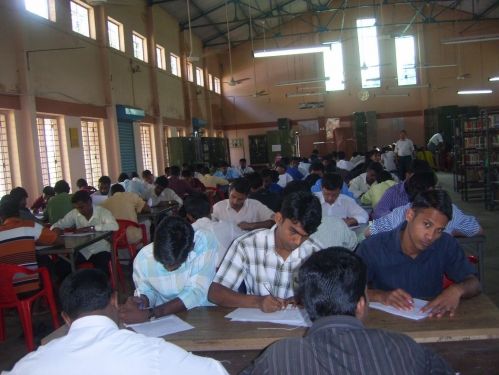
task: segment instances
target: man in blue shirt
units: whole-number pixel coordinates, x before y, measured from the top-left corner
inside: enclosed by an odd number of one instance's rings
[[[300,180],[304,178],[303,174],[299,171],[298,166],[300,162],[300,158],[296,157],[292,157],[291,161],[286,171],[293,179],[294,180]]]
[[[369,283],[371,287],[368,291],[369,300],[402,309],[411,309],[413,302],[412,297],[433,299],[422,309],[429,312],[430,316],[441,317],[448,313],[453,316],[461,298],[468,298],[480,293],[480,285],[473,268],[467,260],[462,249],[453,237],[443,231],[452,216],[452,203],[448,194],[442,190],[433,190],[421,193],[414,200],[411,207],[406,211],[406,221],[399,227],[391,231],[372,236],[361,243],[357,253],[367,263]],[[455,283],[442,291],[444,274]]]

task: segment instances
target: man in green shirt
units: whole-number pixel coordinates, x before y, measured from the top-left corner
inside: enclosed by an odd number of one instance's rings
[[[73,204],[72,206],[71,199],[72,195],[69,194],[70,188],[69,184],[64,180],[60,180],[55,183],[54,190],[56,195],[48,201],[47,206],[44,212],[44,221],[48,221],[51,225],[55,223],[62,218],[69,212],[73,209]]]

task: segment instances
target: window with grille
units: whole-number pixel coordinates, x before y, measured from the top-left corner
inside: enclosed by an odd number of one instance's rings
[[[212,74],[208,73],[208,87],[210,91],[213,91],[213,78]]]
[[[12,179],[10,165],[8,144],[7,131],[7,127],[6,116],[0,113],[0,196],[4,196],[4,195],[9,193],[12,188]]]
[[[143,165],[143,169],[153,171],[152,150],[151,125],[140,124],[140,136],[142,153]]]
[[[170,55],[171,73],[176,76],[181,77],[180,62],[180,58],[174,54],[171,53]]]
[[[196,70],[196,81],[197,85],[202,86],[204,86],[204,80],[203,71],[202,69],[197,67]]]
[[[133,32],[132,37],[133,47],[133,51],[134,57],[140,60],[147,62],[147,55],[146,38],[136,32]]]
[[[380,64],[378,46],[376,21],[373,17],[369,19],[358,19],[357,24],[358,44],[359,50],[360,64],[362,83],[362,88],[369,88],[380,87],[381,83],[380,78]]]
[[[25,9],[30,12],[44,18],[48,20],[55,21],[55,8],[52,0],[24,0],[25,5]]]
[[[57,120],[53,118],[37,117],[37,126],[40,158],[43,186],[54,186],[57,181],[63,179],[62,170],[61,153],[59,137],[59,132]]]
[[[214,77],[214,91],[219,94],[221,94],[221,90],[220,79],[216,77]]]
[[[325,83],[326,91],[337,91],[345,89],[344,80],[344,71],[343,62],[342,43],[340,42],[332,42],[329,49],[323,52],[323,57],[325,77],[329,78]]]
[[[82,143],[84,155],[84,162],[86,174],[86,179],[89,185],[97,187],[99,178],[102,176],[102,168],[101,151],[99,131],[99,124],[97,121],[87,120],[81,120],[82,138]]]
[[[158,44],[156,46],[156,54],[157,66],[159,69],[166,70],[165,51],[164,47],[163,47]]]
[[[168,144],[169,132],[169,130],[167,126],[164,126],[163,129],[164,150],[164,156],[165,166],[169,166]]]
[[[188,81],[192,82],[194,81],[193,72],[193,67],[192,63],[188,62],[186,64],[186,71]]]
[[[396,55],[397,69],[397,78],[399,86],[408,85],[414,85],[417,83],[416,68],[416,62],[414,36],[404,36],[395,38]]]
[[[70,4],[71,12],[72,30],[87,37],[91,37],[90,30],[91,32],[90,23],[90,11],[88,7],[79,2],[71,1]]]
[[[123,25],[112,18],[108,17],[107,26],[108,32],[109,46],[113,48],[124,52],[125,50],[124,46]]]

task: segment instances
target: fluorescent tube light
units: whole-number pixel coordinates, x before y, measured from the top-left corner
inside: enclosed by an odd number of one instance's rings
[[[457,91],[457,94],[460,95],[469,95],[486,94],[491,94],[492,92],[492,90],[487,89],[483,89],[481,90],[463,90]]]
[[[494,77],[490,77],[488,80],[492,82],[499,81],[499,76],[492,76]]]
[[[287,81],[276,84],[275,83],[275,87],[288,86],[299,85],[303,84],[316,83],[328,81],[331,78],[327,77],[323,77],[325,78],[315,78],[299,80],[295,80]]]
[[[284,95],[288,98],[297,97],[314,96],[318,96],[326,94],[323,92],[307,92],[305,93],[292,93],[286,94]]]
[[[320,45],[322,46],[301,47],[295,48],[273,49],[254,51],[252,55],[256,58],[284,56],[303,54],[316,53],[321,53],[331,48],[328,46]]]
[[[374,94],[374,97],[408,97],[409,95],[409,93],[403,93],[399,94]]]
[[[471,43],[482,42],[499,40],[499,34],[489,34],[487,35],[469,36],[452,38],[444,39],[441,40],[441,44],[458,44]]]

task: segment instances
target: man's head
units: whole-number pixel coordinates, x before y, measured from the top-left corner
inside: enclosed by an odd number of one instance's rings
[[[155,181],[155,185],[154,190],[156,195],[159,196],[168,186],[168,181],[167,177],[163,176],[158,176]]]
[[[263,187],[263,180],[259,173],[255,172],[248,174],[245,175],[245,176],[252,192],[255,192],[259,190]]]
[[[338,160],[344,160],[346,157],[346,155],[344,151],[338,151],[337,156]]]
[[[184,219],[173,215],[162,220],[155,232],[153,248],[153,253],[155,260],[162,264],[166,270],[171,272],[179,268],[187,259],[189,252],[193,249],[194,243],[194,231],[191,225]]]
[[[366,171],[366,182],[368,185],[372,185],[376,181],[378,174],[380,174],[383,170],[383,168],[381,164],[377,162],[373,162],[371,163],[370,163]]]
[[[430,166],[427,161],[419,159],[413,159],[409,165],[406,172],[405,178],[406,182],[413,174],[420,172],[430,172],[433,170]]]
[[[410,202],[412,202],[417,195],[423,192],[433,189],[437,183],[437,178],[436,174],[432,171],[425,172],[421,172],[413,174],[410,179],[404,182],[404,188],[408,196]]]
[[[123,182],[129,179],[129,177],[127,173],[124,172],[120,173],[120,174],[118,178],[118,182]]]
[[[142,179],[149,184],[151,184],[151,186],[154,182],[154,177],[151,171],[149,170],[144,170],[142,173]]]
[[[172,165],[169,170],[169,174],[172,176],[179,177],[181,172],[180,167],[175,165]]]
[[[381,163],[381,153],[379,150],[375,149],[373,150],[372,150],[368,153],[368,157],[371,162]]]
[[[401,140],[405,140],[407,138],[407,134],[405,130],[401,130],[399,134],[399,136]]]
[[[19,204],[17,200],[9,194],[3,196],[0,200],[0,219],[5,220],[11,217],[19,217]]]
[[[324,172],[324,165],[320,162],[315,162],[311,164],[309,168],[309,173],[312,174],[316,174],[322,177],[322,176]]]
[[[452,202],[450,197],[446,191],[442,190],[430,190],[418,194],[414,199],[410,208],[406,212],[406,216],[407,224],[404,235],[407,234],[407,238],[411,247],[420,252],[426,249],[441,236],[447,224],[452,218]]]
[[[377,183],[381,183],[385,181],[393,180],[393,177],[390,172],[389,172],[385,170],[381,171],[377,176],[377,180],[376,178]]]
[[[113,321],[118,322],[118,306],[117,295],[113,292],[109,282],[108,277],[103,271],[96,269],[82,269],[66,277],[61,286],[59,292],[62,310],[62,317],[68,326],[77,319],[89,315],[103,315],[112,319]]]
[[[65,193],[69,193],[70,189],[70,187],[68,183],[64,180],[58,180],[54,186],[54,190],[56,194]],[[81,179],[84,181],[85,181],[85,185],[83,185],[81,186],[77,184],[78,188],[80,189],[84,187],[88,186],[88,185],[85,180]]]
[[[287,169],[285,164],[284,163],[280,161],[275,164],[275,168],[279,175],[282,175],[286,173],[286,169]]]
[[[109,193],[110,188],[111,184],[111,180],[109,176],[101,176],[98,181],[98,188],[99,192],[103,195],[108,195]]]
[[[245,167],[246,169],[247,162],[245,158],[241,158],[239,161],[239,163],[240,167],[244,169]]]
[[[228,169],[228,165],[229,166],[227,162],[223,161],[220,161],[218,165],[218,169],[222,171],[223,174],[226,174]]]
[[[250,187],[247,180],[244,178],[238,178],[231,183],[229,190],[229,204],[234,210],[239,211],[243,206],[247,198],[250,191]]]
[[[20,187],[15,187],[10,191],[10,195],[13,199],[17,201],[18,205],[18,209],[21,208],[26,208],[27,204],[27,200],[28,196],[27,192],[24,188]]]
[[[209,217],[211,209],[210,204],[208,198],[205,194],[198,194],[194,195],[189,195],[184,201],[183,207],[187,216],[187,217],[190,222],[194,222],[199,219],[205,217]]]
[[[290,194],[284,197],[280,212],[275,213],[275,220],[277,225],[276,234],[282,247],[291,252],[302,244],[312,234],[316,231],[321,222],[322,214],[322,209],[319,199],[309,192],[298,191]]]
[[[341,175],[334,173],[325,173],[322,178],[321,185],[322,189],[321,190],[325,201],[329,204],[334,204],[338,197],[342,186],[343,182]]]
[[[87,181],[83,178],[79,178],[76,182],[76,185],[78,189],[82,189],[83,188],[88,187],[88,185]],[[59,180],[62,181],[64,180]],[[57,186],[57,183],[56,184]],[[69,193],[69,190],[68,191]]]
[[[272,184],[276,182],[275,178],[277,174],[277,182],[278,180],[278,175],[277,171],[268,169],[264,169],[260,172],[263,182],[263,187],[264,189],[268,189]]]
[[[361,258],[345,248],[339,247],[331,247],[312,254],[302,265],[299,270],[297,295],[304,306],[311,320],[314,321],[320,318],[337,315],[347,315],[354,316],[362,320],[367,314],[368,306],[365,293],[367,278],[367,269]]]
[[[52,197],[56,195],[55,194],[54,188],[53,188],[50,186],[45,186],[42,191],[43,197],[46,201],[47,200]]]
[[[72,195],[71,201],[74,208],[78,210],[80,214],[88,218],[92,216],[93,212],[93,208],[91,196],[86,190],[80,190]]]
[[[300,162],[300,158],[298,157],[292,157],[290,162],[290,166],[295,168],[298,167],[298,166]]]
[[[183,169],[181,173],[181,177],[185,180],[190,181],[192,178],[192,174],[191,170],[187,169]]]
[[[125,188],[120,184],[119,183],[112,185],[110,191],[111,196],[112,196],[116,193],[121,192],[125,192]]]

